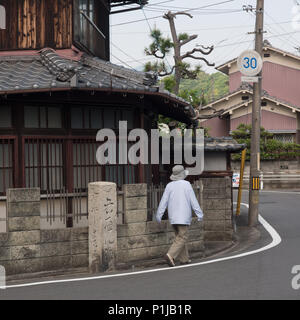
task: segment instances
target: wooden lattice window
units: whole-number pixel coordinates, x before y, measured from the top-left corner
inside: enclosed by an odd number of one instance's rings
[[[61,109],[60,107],[56,107],[34,106],[25,106],[24,109],[24,127],[27,128],[42,128],[40,129],[46,128],[44,129],[49,128],[53,129],[58,128],[62,128],[62,114]]]

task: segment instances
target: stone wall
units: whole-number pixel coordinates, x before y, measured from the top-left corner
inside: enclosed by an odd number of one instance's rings
[[[7,194],[7,224],[8,228],[6,233],[0,233],[0,264],[5,267],[7,275],[11,275],[44,271],[62,270],[88,266],[88,228],[77,228],[53,230],[41,230],[40,225],[40,191],[37,187],[33,189],[8,189]]]
[[[204,241],[232,241],[233,231],[232,219],[233,211],[232,188],[232,181],[231,177],[223,177],[221,178],[204,178],[199,180],[203,182],[203,202],[202,207],[204,214]]]
[[[174,238],[174,232],[166,219],[160,225],[155,221],[147,221],[147,200],[147,184],[138,184],[124,185],[123,192],[124,198],[122,202],[124,215],[124,224],[117,224],[116,195],[116,190],[110,191],[117,186],[103,185],[97,182],[89,192],[89,209],[94,212],[89,212],[89,221],[90,227],[42,230],[40,226],[40,189],[11,189],[7,191],[7,232],[0,234],[0,264],[5,267],[7,275],[11,275],[40,272],[70,270],[83,267],[92,272],[97,272],[115,268],[115,264],[126,264],[141,260],[147,260],[161,257],[166,253]],[[204,212],[204,220],[200,223],[194,216],[189,232],[189,240],[188,244],[190,252],[197,252],[198,257],[205,254],[205,244],[210,241],[232,241],[233,230],[232,225],[232,190],[230,177],[222,177],[220,178],[201,178],[197,183],[201,190],[200,205]],[[98,189],[99,185],[107,189],[104,197]],[[103,233],[113,231],[110,236]]]
[[[295,161],[266,160],[265,160],[261,162],[261,171],[264,177],[263,182],[263,189],[296,189],[300,188],[300,161],[295,160]],[[232,161],[231,166],[233,171],[239,173],[240,171],[240,161]],[[244,176],[249,176],[250,168],[249,160],[245,162],[245,171]],[[245,180],[243,186],[244,190],[249,188],[249,180]]]
[[[174,238],[174,233],[167,220],[163,220],[160,225],[155,221],[147,221],[147,184],[132,184],[124,186],[125,218],[125,225],[118,225],[117,233],[118,247],[117,257],[119,263],[126,263],[135,261],[162,257],[166,253]],[[189,240],[188,244],[190,252],[197,252],[202,256],[205,249],[205,241],[232,241],[233,230],[232,223],[232,198],[231,177],[225,177],[223,178],[202,178],[198,183],[203,186],[202,200],[200,203],[204,213],[204,218],[203,222],[198,222],[196,217],[193,218],[189,233]]]

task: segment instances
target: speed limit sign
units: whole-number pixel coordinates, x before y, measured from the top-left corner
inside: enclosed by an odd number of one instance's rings
[[[247,50],[242,53],[239,57],[237,61],[237,63],[239,70],[243,75],[248,76],[256,76],[262,70],[263,62],[261,57],[257,51],[253,50]]]

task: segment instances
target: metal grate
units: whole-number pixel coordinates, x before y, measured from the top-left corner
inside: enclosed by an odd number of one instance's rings
[[[63,158],[64,144],[64,138],[24,138],[23,146],[24,150],[24,175],[25,187],[29,188],[36,187],[40,187],[42,193],[51,192],[58,193],[66,187],[64,181],[64,162]]]
[[[0,137],[0,196],[6,196],[6,189],[15,187],[16,162],[15,164],[17,147],[16,144],[16,137]]]

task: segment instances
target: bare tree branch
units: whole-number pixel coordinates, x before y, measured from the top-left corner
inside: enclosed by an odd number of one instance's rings
[[[183,46],[190,42],[198,37],[196,34],[190,36],[184,33],[178,36],[174,20],[178,15],[185,15],[191,18],[194,18],[191,14],[185,11],[173,12],[169,11],[163,15],[163,18],[167,19],[169,23],[172,39],[172,45],[174,49],[174,65],[170,72],[166,71],[166,68],[159,72],[159,75],[162,76],[171,75],[174,71],[175,84],[174,89],[174,93],[178,95],[179,94],[180,80],[186,77],[195,78],[198,71],[198,69],[193,70],[189,70],[191,66],[187,63],[183,63],[183,59],[188,58],[204,61],[208,66],[212,66],[216,65],[211,63],[203,57],[199,57],[192,55],[197,52],[198,52],[204,55],[208,55],[212,52],[214,48],[213,46],[207,47],[201,45],[200,48],[196,48],[181,55],[181,50]],[[157,58],[161,59],[165,58],[166,53],[159,47],[153,45],[146,53],[154,56]],[[159,31],[156,34],[155,40],[159,43],[160,40],[163,40]],[[157,54],[159,50],[162,55]]]
[[[196,45],[196,47],[201,47],[205,50],[211,50],[208,54],[214,49],[214,46],[208,46],[200,45]]]
[[[191,55],[195,53],[195,52],[199,52],[204,55],[208,55],[213,51],[214,47],[215,46],[210,46],[212,47],[208,47],[209,49],[208,51],[204,51],[201,49],[194,48],[193,50],[189,51],[184,55],[181,56],[182,59],[184,59],[185,55]]]
[[[158,49],[151,51],[146,48],[145,51],[146,55],[152,55],[157,58],[160,59],[164,59],[166,54],[164,53],[163,52],[161,56],[160,56],[156,53],[159,52],[159,49]]]
[[[221,115],[222,115],[222,114],[224,111],[224,109],[222,109],[212,114],[208,115],[199,115],[198,114],[197,119],[209,119],[217,117]]]
[[[156,53],[158,50],[157,51],[152,53],[153,56],[160,59],[164,59],[165,58],[165,54],[162,54],[162,56],[157,55],[157,53]]]
[[[186,55],[182,56],[182,60],[188,58],[196,59],[197,60],[201,60],[205,62],[208,66],[215,66],[215,63],[211,63],[203,57],[196,57],[190,54],[184,54]]]
[[[170,10],[168,13],[164,14],[163,18],[168,19],[168,20],[176,18],[176,15],[186,15],[190,17],[191,18],[193,18],[193,16],[189,13],[182,11],[177,12],[173,13]]]
[[[179,45],[180,47],[197,38],[199,36],[197,35],[193,35],[191,36],[187,39],[179,42]]]
[[[165,70],[166,71],[162,71],[158,73],[159,75],[159,76],[163,77],[164,76],[171,75],[173,72],[175,68],[175,66],[173,66],[169,72]]]

